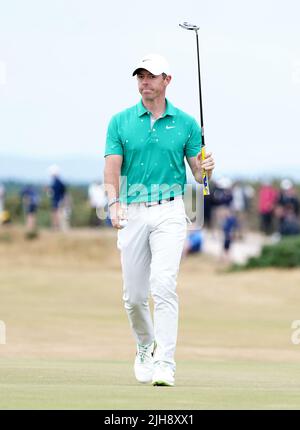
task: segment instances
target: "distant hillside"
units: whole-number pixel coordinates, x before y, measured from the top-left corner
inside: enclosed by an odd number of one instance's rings
[[[79,183],[102,179],[103,173],[104,161],[100,154],[98,158],[86,157],[77,157],[65,159],[56,158],[54,159],[30,158],[2,155],[0,153],[0,180],[6,180],[21,181],[48,182],[49,178],[48,171],[48,167],[52,164],[56,164],[60,167],[63,178],[67,181]]]
[[[61,168],[62,176],[66,181],[76,183],[88,183],[94,180],[103,180],[104,159],[101,153],[96,157],[89,156],[85,157],[76,156],[67,158],[40,158],[3,155],[0,154],[0,181],[7,180],[27,182],[30,181],[46,183],[49,179],[48,168],[51,164],[56,164]],[[218,160],[216,160],[216,169],[214,175],[215,180],[223,176],[227,176],[233,179],[243,179],[251,181],[256,180],[261,180],[266,178],[277,179],[287,177],[298,182],[300,179],[300,167],[294,165],[289,167],[285,166],[281,167],[271,166],[267,165],[263,171],[259,170],[252,166],[247,169],[239,168],[238,164],[232,168],[229,167],[221,171],[218,165]],[[188,181],[193,181],[190,170],[187,166],[187,175]]]

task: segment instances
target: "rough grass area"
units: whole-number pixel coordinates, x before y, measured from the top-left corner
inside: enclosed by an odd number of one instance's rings
[[[245,265],[236,265],[232,268],[236,270],[259,268],[273,267],[280,268],[291,268],[300,267],[300,236],[296,236],[292,237],[287,237],[274,244],[268,245],[264,245],[259,256],[249,258]]]

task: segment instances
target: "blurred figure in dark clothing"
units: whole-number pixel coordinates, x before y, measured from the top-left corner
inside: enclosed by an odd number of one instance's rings
[[[276,213],[278,219],[279,225],[279,233],[283,236],[295,235],[300,234],[300,227],[299,218],[300,206],[299,199],[297,195],[296,190],[292,182],[288,179],[281,180],[280,188],[280,192],[277,204]]]
[[[51,202],[52,210],[52,225],[55,230],[62,229],[63,221],[63,207],[66,194],[66,186],[60,177],[60,170],[57,165],[53,165],[49,167],[49,172],[51,176],[50,191]]]
[[[217,206],[230,206],[231,203],[233,198],[232,191],[232,182],[230,178],[224,177],[217,181],[213,192],[214,205]]]
[[[285,179],[281,181],[280,188],[281,188],[278,200],[278,205],[283,207],[283,208],[287,207],[292,208],[292,209],[297,217],[298,215],[299,217],[300,209],[299,199],[297,195],[296,190],[292,182],[288,179]]]
[[[223,222],[227,212],[227,208],[231,206],[233,198],[232,191],[232,183],[231,179],[226,177],[222,177],[217,181],[214,189],[212,194],[213,210],[213,228],[218,231],[222,230]]]
[[[210,194],[205,196],[204,201],[204,226],[210,229],[212,228],[212,224],[214,205],[214,201],[213,194],[214,196],[215,185],[214,181],[211,180],[209,186],[210,190]]]
[[[37,214],[39,202],[40,198],[39,199],[39,194],[36,188],[32,185],[27,184],[22,190],[20,194],[22,201],[24,211],[26,228],[26,235],[31,238],[35,237],[37,234]]]
[[[238,231],[239,225],[238,220],[232,209],[228,206],[225,210],[222,228],[223,234],[223,251],[221,259],[226,264],[230,263],[230,251],[231,245],[235,237],[236,232]]]

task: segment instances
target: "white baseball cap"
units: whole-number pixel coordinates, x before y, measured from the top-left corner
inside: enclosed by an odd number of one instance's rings
[[[233,184],[231,179],[227,177],[222,177],[217,180],[217,186],[223,189],[229,189],[231,188]]]
[[[60,173],[60,169],[58,165],[54,164],[50,166],[49,165],[48,171],[49,175],[54,176],[58,176]]]
[[[293,184],[291,180],[287,179],[283,179],[280,184],[281,189],[286,190],[288,190],[292,188],[293,186]]]
[[[149,54],[145,56],[144,56],[136,66],[135,68],[132,76],[135,76],[138,70],[140,69],[144,69],[148,71],[154,75],[157,76],[163,73],[167,74],[165,75],[170,75],[170,68],[169,64],[165,58],[158,54]]]

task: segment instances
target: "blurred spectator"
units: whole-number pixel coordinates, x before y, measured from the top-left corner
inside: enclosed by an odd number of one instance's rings
[[[299,199],[297,195],[296,190],[293,183],[289,179],[285,179],[281,181],[280,187],[280,191],[278,201],[278,205],[283,207],[284,208],[288,206],[292,208],[296,216],[298,216],[300,211]]]
[[[106,218],[104,213],[104,209],[107,203],[105,192],[100,182],[94,181],[96,182],[91,183],[88,189],[88,193],[89,201],[91,209],[90,218],[90,226],[99,226],[103,224]]]
[[[279,233],[283,236],[299,235],[300,233],[300,226],[298,218],[296,216],[292,206],[288,207],[286,207],[285,212],[285,214],[283,218],[281,218],[279,226]]]
[[[199,253],[202,251],[203,239],[202,233],[200,229],[198,228],[190,227],[188,232],[183,251],[183,256],[186,256],[192,254]]]
[[[223,224],[222,223],[223,239],[223,251],[221,259],[226,264],[230,262],[230,251],[231,245],[235,237],[237,231],[239,227],[238,220],[232,209],[228,206],[225,210]]]
[[[219,230],[223,229],[222,228],[223,222],[227,212],[227,208],[231,206],[233,198],[232,191],[232,183],[231,179],[226,177],[222,177],[217,181],[212,195],[214,211],[213,209],[213,227]]]
[[[8,210],[5,210],[5,188],[3,184],[0,184],[0,225],[5,225],[10,223],[11,222],[11,218],[10,213]]]
[[[67,220],[66,217],[66,207],[64,207],[66,194],[67,189],[65,184],[62,180],[60,176],[60,170],[57,165],[53,165],[49,167],[49,173],[51,177],[51,182],[49,187],[51,200],[52,212],[52,225],[53,229],[58,230],[65,229]]]
[[[11,216],[9,211],[5,210],[0,213],[0,225],[5,225],[10,223],[11,221]]]
[[[213,195],[214,199],[214,204],[217,206],[230,206],[231,203],[233,198],[232,193],[232,183],[231,179],[226,177],[221,177],[216,183],[216,184]]]
[[[39,195],[36,189],[33,185],[26,185],[21,191],[20,196],[21,196],[24,212],[26,229],[26,233],[27,237],[33,238],[33,237],[37,236],[37,213],[39,202]]]
[[[238,229],[237,233],[240,240],[243,236],[247,227],[247,215],[250,208],[250,203],[254,195],[254,189],[249,185],[245,185],[240,181],[236,181],[232,188],[232,199],[231,206],[237,219],[238,223]]]
[[[3,184],[0,184],[0,215],[1,215],[5,208],[5,203],[4,205],[5,199],[5,188]]]
[[[258,207],[260,218],[260,225],[261,231],[268,235],[272,234],[274,230],[273,221],[274,223],[274,213],[277,201],[278,195],[277,191],[270,182],[265,181],[261,186],[259,191],[258,200]]]
[[[213,216],[214,205],[214,201],[213,197],[216,185],[212,179],[209,184],[210,194],[204,197],[204,223],[207,228],[210,229],[212,228]]]
[[[297,195],[296,190],[292,182],[288,179],[281,180],[280,188],[280,192],[277,204],[276,213],[279,223],[279,233],[283,236],[300,234],[299,215],[300,208],[299,199]]]
[[[255,189],[252,185],[248,184],[245,184],[244,186],[244,190],[246,197],[246,210],[248,211],[250,210],[252,201],[255,195]]]
[[[232,189],[232,207],[234,211],[239,212],[243,212],[246,210],[247,202],[247,197],[245,193],[244,187],[240,181],[236,181],[233,186]]]
[[[64,197],[62,203],[60,210],[61,210],[60,226],[61,230],[65,231],[69,229],[70,228],[72,211],[72,200],[71,195],[67,192],[66,192]]]

